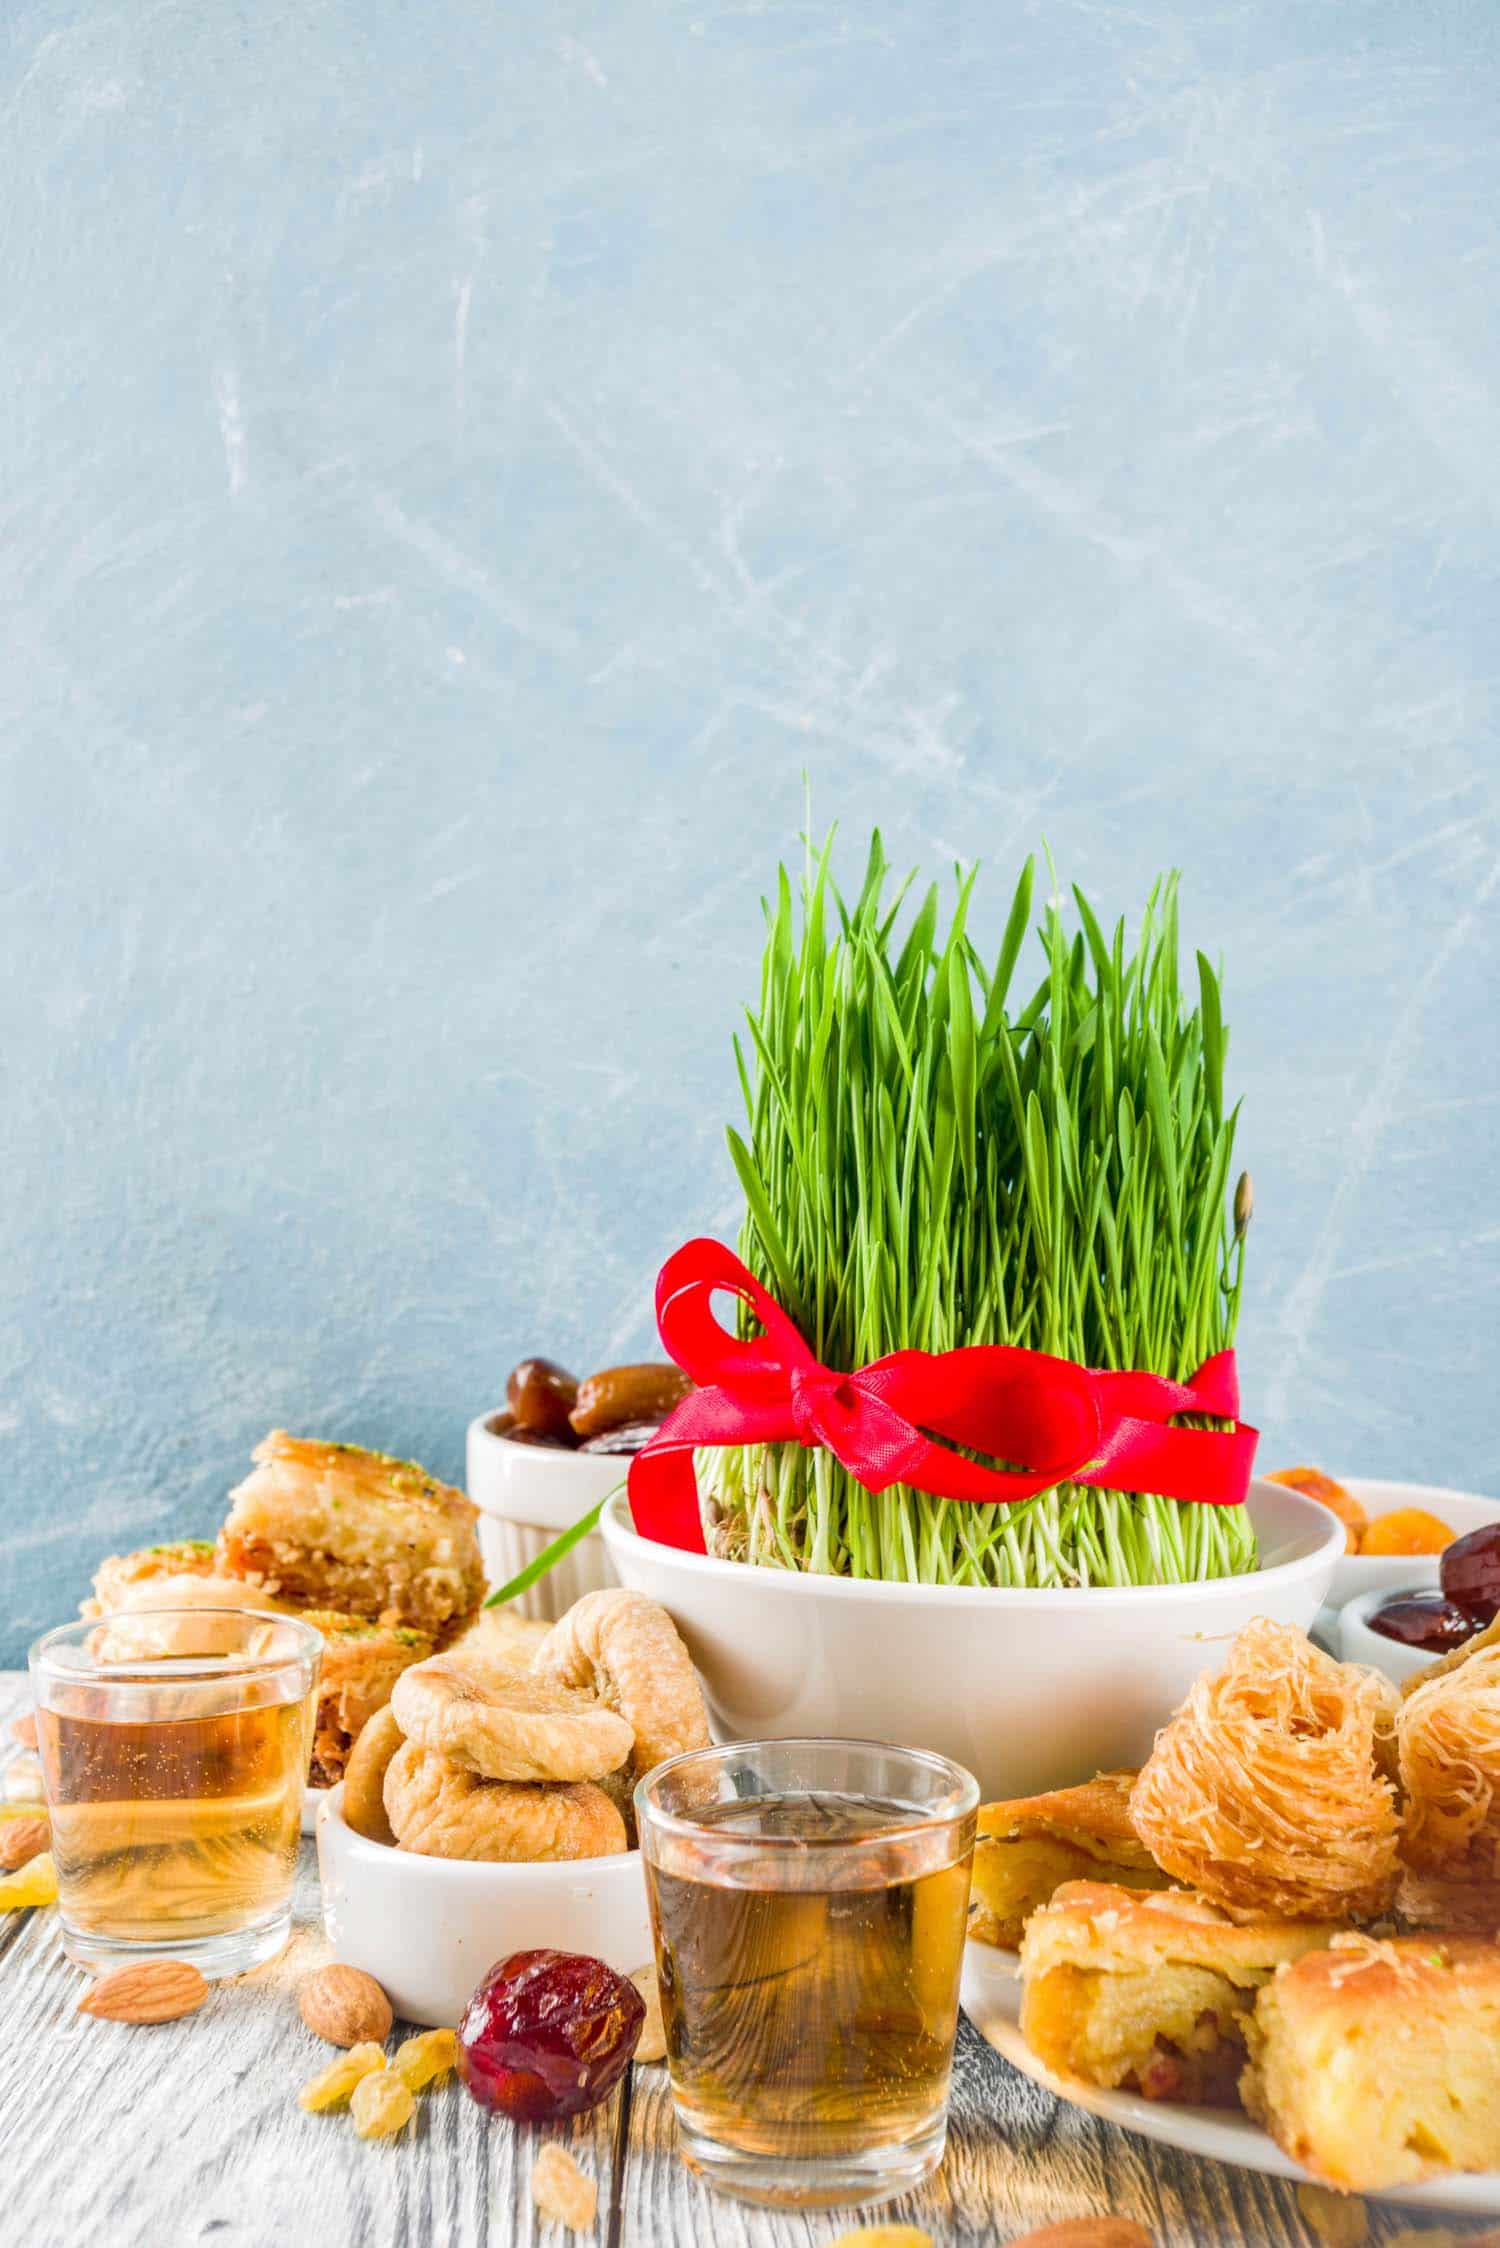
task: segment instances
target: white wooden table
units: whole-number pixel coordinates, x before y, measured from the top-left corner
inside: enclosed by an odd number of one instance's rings
[[[419,2099],[416,2121],[392,2141],[359,2142],[344,2115],[306,2116],[294,2094],[330,2057],[299,2021],[293,1994],[300,1977],[325,1958],[313,1849],[303,1846],[295,1937],[279,1961],[215,1990],[197,2015],[149,2029],[94,2021],[73,2011],[86,1979],[62,1957],[53,1911],[9,1914],[0,1921],[0,2239],[24,2248],[407,2248],[496,2248],[514,2243],[560,2248],[573,2237],[540,2224],[528,2190],[530,2166],[545,2134],[489,2120],[452,2080]],[[1005,2243],[1047,2220],[1106,2211],[1138,2218],[1161,2248],[1297,2248],[1316,2241],[1286,2184],[1169,2152],[1111,2128],[1038,2090],[994,2054],[965,2021],[960,2030],[948,2154],[930,2187],[881,2214],[923,2226],[943,2248]],[[664,2069],[639,2066],[626,2092],[566,2132],[569,2148],[600,2182],[599,2244],[623,2248],[822,2248],[860,2221],[856,2215],[788,2215],[741,2208],[702,2189],[678,2161]],[[0,1726],[30,1703],[23,1677],[0,1672]],[[1414,2219],[1370,2205],[1371,2239],[1379,2243]]]

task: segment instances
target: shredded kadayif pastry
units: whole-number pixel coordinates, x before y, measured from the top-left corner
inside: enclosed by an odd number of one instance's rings
[[[1399,1712],[1397,1738],[1400,1775],[1407,1799],[1402,1854],[1410,1871],[1402,1886],[1402,1908],[1414,1921],[1487,1930],[1500,1924],[1500,1646],[1491,1644],[1453,1669],[1436,1673],[1410,1691]]]
[[[1378,1673],[1328,1658],[1296,1629],[1258,1618],[1237,1635],[1224,1670],[1202,1676],[1157,1741],[1131,1796],[1131,1822],[1159,1865],[1235,1916],[1326,1920],[1375,1917],[1389,1905],[1396,1886],[1398,1823],[1393,1787],[1377,1768],[1394,1720],[1396,1692]]]

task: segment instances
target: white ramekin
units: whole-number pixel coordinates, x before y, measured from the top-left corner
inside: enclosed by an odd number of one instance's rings
[[[700,1672],[717,1738],[837,1735],[885,1740],[939,1752],[975,1771],[986,1800],[1021,1796],[1085,1779],[1100,1770],[1138,1765],[1200,1671],[1221,1659],[1229,1639],[1259,1615],[1307,1628],[1323,1602],[1342,1543],[1342,1528],[1325,1507],[1286,1487],[1255,1481],[1248,1500],[1265,1565],[1254,1574],[1184,1585],[1066,1590],[991,1589],[870,1582],[755,1567],[677,1551],[637,1536],[622,1498],[605,1507],[603,1533],[621,1582],[659,1600],[676,1619]]]
[[[1338,1609],[1334,1640],[1340,1658],[1377,1669],[1399,1685],[1438,1659],[1431,1651],[1408,1646],[1371,1630],[1369,1620],[1375,1611],[1397,1596],[1431,1594],[1436,1588],[1436,1577],[1414,1579],[1409,1562],[1406,1581],[1368,1589]]]
[[[530,1564],[554,1540],[623,1483],[630,1464],[628,1456],[585,1453],[514,1443],[495,1429],[499,1409],[473,1419],[467,1431],[466,1474],[468,1495],[480,1512],[478,1529],[482,1556],[491,1588],[504,1584]],[[598,1531],[583,1537],[557,1565],[511,1604],[516,1614],[553,1622],[582,1595],[618,1582]]]
[[[317,1844],[325,1931],[337,1961],[364,1969],[383,1986],[398,2018],[427,2026],[456,2026],[472,1992],[493,1964],[515,1951],[546,1947],[598,1957],[621,1973],[631,1973],[653,1957],[649,1913],[639,1851],[609,1857],[554,1863],[481,1863],[418,1855],[371,1841],[345,1824],[340,1785],[325,1795],[317,1815]]]

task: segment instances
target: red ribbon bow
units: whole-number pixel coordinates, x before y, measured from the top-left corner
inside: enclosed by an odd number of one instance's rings
[[[903,1349],[845,1375],[820,1364],[791,1319],[725,1244],[702,1237],[686,1243],[663,1265],[655,1291],[659,1334],[670,1356],[698,1386],[667,1418],[632,1462],[628,1482],[632,1518],[640,1535],[686,1551],[705,1551],[692,1455],[697,1447],[793,1442],[827,1448],[865,1488],[877,1493],[898,1482],[940,1497],[979,1502],[1013,1502],[1066,1482],[1157,1494],[1198,1504],[1235,1505],[1245,1498],[1258,1431],[1238,1420],[1238,1385],[1233,1351],[1214,1354],[1185,1384],[1144,1372],[1095,1371],[1045,1353],[1007,1346],[977,1345],[936,1354]],[[716,1291],[740,1297],[764,1330],[757,1338],[739,1340],[721,1325],[711,1306]],[[1172,1416],[1189,1413],[1231,1420],[1229,1431],[1207,1431],[1171,1426]],[[1014,1470],[988,1467],[948,1448],[953,1443],[1024,1465]]]

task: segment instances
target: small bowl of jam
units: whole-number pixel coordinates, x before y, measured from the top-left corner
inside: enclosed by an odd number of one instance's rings
[[[1381,1587],[1364,1592],[1339,1610],[1338,1649],[1343,1658],[1376,1667],[1399,1684],[1465,1645],[1500,1615],[1500,1523],[1487,1523],[1456,1539],[1441,1555],[1438,1584],[1418,1582],[1393,1590]]]

